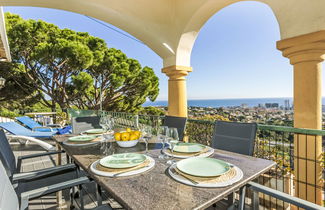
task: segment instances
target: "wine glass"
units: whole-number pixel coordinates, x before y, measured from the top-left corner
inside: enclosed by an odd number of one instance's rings
[[[111,116],[107,116],[106,123],[107,129],[108,131],[112,131],[114,128],[114,124],[115,126],[114,121],[114,120]]]
[[[105,116],[101,116],[100,119],[99,124],[102,128],[104,131],[105,133],[107,129],[107,118]]]
[[[147,154],[148,152],[148,141],[152,138],[153,128],[150,126],[145,126],[141,129],[142,135],[142,139],[143,139],[145,143],[146,149],[145,153]]]
[[[102,138],[105,138],[101,141],[100,150],[103,151],[104,156],[105,154],[106,156],[108,152],[107,143],[107,139],[108,141],[106,134],[106,133],[108,126],[108,122],[107,117],[102,115],[100,118],[99,125],[100,123],[100,125],[104,131],[103,136],[102,134]]]
[[[173,155],[175,145],[179,142],[179,137],[178,133],[177,128],[169,127],[168,130],[167,140],[169,147],[171,151],[170,160],[167,161],[167,164],[171,165],[175,163],[174,159],[173,161],[174,155],[174,153]]]
[[[166,156],[163,151],[165,148],[165,144],[167,139],[168,131],[168,127],[166,126],[160,126],[158,129],[158,133],[157,131],[158,136],[158,140],[160,140],[162,144],[162,147],[160,153],[162,154],[157,158],[164,159],[165,159]]]

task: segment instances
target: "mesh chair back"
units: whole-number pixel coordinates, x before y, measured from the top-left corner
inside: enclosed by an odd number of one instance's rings
[[[19,208],[19,203],[17,195],[6,173],[6,171],[2,163],[0,163],[0,177],[1,181],[0,188],[0,209],[3,210],[18,210]]]
[[[184,137],[184,134],[186,126],[187,118],[183,117],[169,116],[165,116],[163,125],[165,126],[177,128],[179,137],[179,140],[182,141]]]
[[[99,125],[100,117],[98,116],[89,116],[87,117],[72,117],[71,121],[72,129],[72,133],[74,134],[78,134],[83,132],[89,129],[100,128],[102,127]]]
[[[254,151],[254,146],[256,134],[257,127],[257,123],[242,123],[232,122],[220,121],[216,121],[214,132],[212,139],[212,147],[214,148],[228,151],[252,156]]]
[[[16,171],[17,170],[16,166],[16,162],[15,157],[9,143],[7,138],[3,130],[4,129],[0,129],[0,159],[2,163],[4,168],[6,169],[7,175],[11,178]]]

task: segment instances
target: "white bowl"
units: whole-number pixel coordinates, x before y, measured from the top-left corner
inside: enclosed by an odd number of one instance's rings
[[[139,142],[138,138],[137,140],[123,141],[116,141],[119,146],[122,147],[132,147],[137,146],[135,145]]]

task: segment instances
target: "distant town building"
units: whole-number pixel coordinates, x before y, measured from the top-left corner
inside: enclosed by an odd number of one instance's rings
[[[285,105],[285,110],[290,110],[291,109],[290,102],[288,99],[284,101]]]
[[[245,103],[244,103],[242,104],[241,105],[242,108],[247,108],[249,106]]]
[[[265,107],[268,108],[278,108],[279,106],[279,104],[277,103],[265,103]]]

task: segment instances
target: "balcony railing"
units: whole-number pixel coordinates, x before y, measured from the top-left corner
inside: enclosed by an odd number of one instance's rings
[[[324,192],[325,188],[324,184],[325,172],[325,141],[323,140],[325,135],[325,130],[321,130],[303,129],[288,127],[258,124],[258,129],[256,137],[255,153],[254,156],[275,161],[278,165],[257,179],[256,181],[266,186],[294,196],[298,194],[302,197],[309,198],[311,193],[315,198],[314,202],[319,204],[319,199],[324,200]],[[188,119],[186,127],[186,140],[199,143],[210,146],[214,128],[214,122],[194,119]],[[128,113],[114,112],[101,112],[101,114],[109,114],[113,116],[118,124],[122,126],[129,127],[134,126],[134,122],[138,122],[140,126],[145,125],[157,126],[161,125],[163,121],[163,117],[159,116],[141,115],[133,115]],[[291,208],[289,204],[274,198],[260,194],[260,201],[262,206],[268,209],[286,209]],[[308,169],[308,174],[302,174],[298,173],[300,168]],[[312,150],[316,150],[311,152],[316,156],[314,158],[307,154]],[[316,153],[321,146],[321,154]],[[25,114],[21,110],[18,114]],[[58,114],[59,118],[65,115]],[[314,145],[312,148],[306,145]],[[301,151],[302,147],[306,152]],[[321,205],[325,206],[324,201]]]

